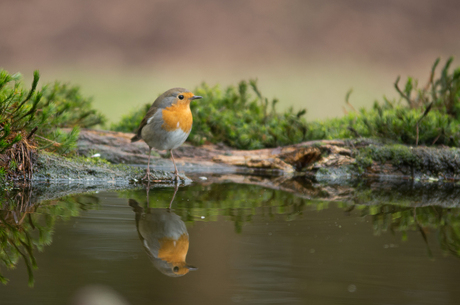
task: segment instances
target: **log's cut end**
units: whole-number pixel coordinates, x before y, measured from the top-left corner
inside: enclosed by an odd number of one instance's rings
[[[320,149],[316,147],[301,147],[296,149],[293,151],[289,152],[278,155],[278,158],[291,165],[298,171],[300,171],[304,168],[308,167],[312,164],[322,159]]]

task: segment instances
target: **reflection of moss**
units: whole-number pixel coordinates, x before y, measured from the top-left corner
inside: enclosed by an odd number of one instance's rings
[[[445,208],[433,206],[419,207],[407,207],[385,204],[368,206],[362,205],[357,207],[361,212],[362,216],[371,216],[375,234],[379,235],[383,232],[389,231],[392,232],[401,232],[403,240],[407,240],[407,231],[419,231],[427,244],[427,250],[431,256],[431,252],[428,246],[426,232],[430,230],[435,230],[442,249],[449,252],[455,256],[460,257],[460,208]]]
[[[377,188],[362,182],[354,186],[350,194],[349,202],[337,202],[302,199],[293,194],[252,185],[222,184],[215,184],[204,187],[198,185],[181,188],[172,206],[175,212],[185,221],[192,223],[196,221],[216,221],[218,216],[223,216],[234,223],[236,233],[241,232],[246,222],[251,222],[253,217],[256,213],[271,220],[276,215],[284,215],[285,220],[289,221],[301,216],[307,208],[319,211],[328,208],[332,205],[342,208],[346,213],[354,209],[360,211],[361,216],[370,216],[375,234],[380,234],[387,231],[396,232],[401,232],[403,239],[407,239],[407,232],[415,230],[421,232],[423,238],[427,239],[425,230],[435,230],[439,238],[441,248],[455,255],[460,257],[460,208],[450,208],[438,206],[414,207],[414,203],[428,202],[445,204],[449,202],[456,204],[460,189],[453,186],[426,184],[406,184],[402,183],[381,185]],[[172,192],[161,189],[151,189],[149,199],[149,206],[153,208],[167,208],[171,199]],[[144,190],[119,191],[120,197],[133,198],[145,204],[146,194]],[[429,199],[430,195],[436,196],[439,202],[433,198]],[[315,188],[322,189],[319,184]]]
[[[34,203],[31,189],[14,190],[12,191],[0,191],[0,205],[1,209],[0,216],[0,265],[4,265],[7,269],[14,268],[18,263],[20,258],[24,259],[28,273],[30,286],[34,285],[33,269],[37,268],[34,253],[35,249],[43,251],[45,245],[51,244],[54,226],[57,219],[68,219],[74,216],[78,216],[81,210],[94,209],[98,203],[98,199],[92,195],[74,196],[69,196],[56,200],[46,202]],[[6,283],[7,279],[0,274],[0,281]]]
[[[180,188],[172,205],[175,213],[188,223],[199,221],[216,221],[220,215],[234,223],[235,231],[240,233],[244,228],[244,224],[252,222],[255,214],[268,220],[280,215],[287,221],[299,218],[307,210],[322,210],[332,207],[342,208],[347,214],[354,208],[364,216],[372,218],[372,223],[375,234],[380,234],[387,231],[401,233],[403,239],[407,239],[409,231],[419,231],[425,241],[431,237],[424,232],[435,231],[442,249],[460,258],[460,208],[457,208],[460,188],[452,184],[419,184],[415,183],[373,184],[361,181],[352,187],[340,185],[334,191],[334,185],[325,185],[308,183],[304,180],[296,179],[312,194],[316,194],[316,198],[323,198],[326,191],[330,194],[330,198],[345,194],[349,195],[349,202],[334,202],[322,200],[318,201],[301,198],[292,193],[269,189],[254,185],[225,184],[193,185]],[[14,268],[22,258],[29,273],[29,283],[33,284],[33,270],[36,266],[34,255],[36,250],[41,251],[52,242],[53,232],[56,220],[65,220],[79,215],[80,211],[98,208],[98,197],[90,195],[77,195],[36,203],[29,188],[24,190],[0,191],[0,267]],[[149,196],[149,208],[168,208],[173,193],[171,188],[151,188]],[[144,189],[119,191],[120,197],[136,199],[141,206],[146,203],[146,193]],[[421,203],[434,205],[432,206],[418,207]],[[0,276],[0,281],[7,282],[5,278]],[[287,181],[282,184],[287,187]]]
[[[186,222],[203,221],[216,221],[218,216],[223,216],[234,222],[236,231],[240,232],[242,227],[245,222],[250,222],[255,212],[259,208],[264,216],[272,217],[277,214],[285,215],[287,220],[292,220],[303,211],[304,205],[309,205],[314,203],[297,197],[289,193],[272,190],[250,185],[224,184],[214,184],[204,188],[201,186],[193,186],[181,188],[172,206],[176,213]],[[171,199],[172,193],[153,189],[150,191],[149,202],[149,207],[154,208],[167,208]],[[144,190],[119,191],[120,196],[127,198],[132,198],[140,202],[146,202],[146,194]],[[180,197],[189,198],[194,198],[193,202],[180,200]]]
[[[460,186],[456,184],[439,182],[433,183],[397,179],[385,181],[361,180],[347,185],[343,184],[339,185],[329,185],[328,189],[337,190],[333,193],[344,192],[350,194],[342,199],[357,205],[363,204],[367,205],[378,206],[385,204],[407,207],[417,207],[423,204],[425,206],[439,206],[447,208],[456,208],[458,205],[458,198],[460,198]]]

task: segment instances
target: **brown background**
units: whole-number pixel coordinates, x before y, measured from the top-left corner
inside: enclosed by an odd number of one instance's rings
[[[397,75],[420,77],[424,83],[432,62],[439,56],[446,57],[460,54],[460,2],[452,0],[328,1],[311,0],[297,1],[249,0],[219,1],[215,0],[191,1],[51,0],[26,1],[4,0],[0,2],[0,66],[12,72],[20,71],[29,79],[33,69],[40,69],[44,81],[59,79],[80,84],[84,92],[95,97],[95,105],[115,120],[135,105],[148,102],[170,87],[183,86],[192,89],[203,81],[213,84],[233,84],[240,80],[257,77],[262,90],[267,96],[280,98],[282,106],[308,107],[308,119],[336,116],[342,114],[343,98],[349,88],[354,87],[352,103],[357,106],[368,105],[384,94],[394,96],[392,84]]]

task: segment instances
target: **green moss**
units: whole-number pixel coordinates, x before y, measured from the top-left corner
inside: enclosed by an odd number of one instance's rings
[[[368,167],[372,166],[373,162],[373,160],[371,156],[366,154],[358,154],[355,160],[356,160],[356,167],[358,174],[363,174]]]
[[[90,128],[99,125],[104,125],[106,121],[105,116],[94,109],[92,105],[93,99],[82,95],[79,87],[66,83],[54,82],[43,86],[40,91],[43,96],[38,105],[43,110],[37,114],[45,117],[42,121],[47,127],[52,129],[59,128],[71,128],[77,126],[81,128]],[[44,125],[41,125],[41,129],[44,129]]]
[[[254,80],[240,82],[237,86],[232,86],[222,89],[218,86],[210,87],[206,83],[194,89],[194,93],[203,96],[205,100],[192,102],[192,109],[194,120],[193,128],[188,140],[197,145],[207,142],[216,143],[222,142],[232,147],[243,149],[253,149],[280,146],[297,143],[307,140],[372,138],[411,145],[439,145],[458,146],[460,142],[460,68],[449,71],[453,59],[449,58],[436,79],[435,72],[440,60],[436,60],[432,68],[429,83],[418,89],[418,82],[409,76],[403,89],[399,88],[399,76],[395,83],[395,88],[400,95],[400,99],[390,100],[384,97],[382,103],[375,102],[373,108],[356,111],[351,107],[351,111],[343,117],[319,121],[306,122],[303,117],[307,110],[295,111],[291,108],[284,112],[277,112],[275,107],[278,100],[274,99],[270,101],[262,95]],[[131,132],[135,131],[150,105],[146,105],[140,109],[136,109],[122,118],[120,122],[111,126],[112,130]],[[347,105],[350,92],[346,96]]]
[[[454,177],[460,175],[460,150],[456,148],[444,149],[438,149],[426,147],[411,147],[398,144],[393,145],[370,145],[359,149],[355,151],[356,157],[356,164],[358,169],[361,173],[375,162],[383,164],[389,162],[397,168],[409,174],[414,171],[431,176],[436,176],[441,175]]]
[[[24,88],[21,74],[10,75],[6,70],[0,70],[0,153],[4,152],[16,143],[31,137],[39,143],[39,148],[51,150],[66,154],[74,149],[80,127],[86,128],[105,123],[104,116],[92,109],[92,100],[82,96],[78,87],[59,83],[47,84],[38,90],[39,75],[38,71],[34,71],[34,78],[30,91]],[[64,132],[59,128],[73,128],[72,132]]]
[[[66,160],[80,164],[92,165],[99,166],[110,166],[111,164],[110,162],[103,158],[99,157],[91,158],[93,157],[76,156],[71,157],[65,158]],[[117,165],[114,166],[117,167]]]
[[[38,89],[39,75],[38,71],[34,71],[34,77],[30,91],[24,88],[21,74],[10,75],[6,70],[0,70],[0,167],[7,170],[7,176],[11,179],[28,179],[33,174],[33,167],[32,163],[35,159],[36,149],[56,152],[62,154],[68,154],[74,151],[79,134],[80,127],[88,128],[99,124],[103,124],[105,120],[104,116],[92,109],[92,100],[82,96],[78,87],[57,83],[49,84]],[[61,130],[65,128],[71,128],[70,132]]]
[[[418,88],[418,82],[411,77],[407,79],[404,89],[399,88],[399,76],[395,83],[395,88],[400,95],[400,99],[390,100],[384,98],[382,103],[375,102],[371,110],[362,109],[358,111],[353,110],[343,117],[309,123],[307,138],[312,139],[350,139],[363,137],[368,138],[378,138],[411,145],[439,145],[458,146],[460,142],[460,68],[455,69],[452,73],[449,69],[453,59],[449,58],[441,71],[439,77],[435,79],[435,72],[440,60],[438,58],[432,68],[429,83],[421,88]],[[347,105],[349,96],[349,92],[346,99]]]
[[[90,180],[105,181],[109,180],[127,184],[131,181],[136,181],[141,179],[145,174],[145,168],[123,164],[113,164],[101,158],[73,157],[63,157],[54,153],[41,152],[38,156],[35,166],[34,179],[39,180]],[[172,181],[174,175],[169,172],[151,170],[151,178],[155,180]]]
[[[370,146],[360,149],[361,158],[367,162],[372,161],[383,163],[389,161],[396,165],[407,164],[405,165],[415,166],[419,160],[417,160],[416,156],[413,152],[412,148],[402,145],[392,145],[380,146],[370,145]]]
[[[132,133],[136,132],[142,120],[146,114],[151,105],[152,104],[145,104],[144,106],[132,109],[128,114],[122,116],[121,120],[117,123],[111,123],[110,130],[118,131],[123,132],[132,132]]]
[[[0,191],[9,189],[10,185],[10,184],[7,178],[7,170],[5,168],[1,168],[0,166],[0,186],[1,184]]]
[[[420,110],[414,109],[410,109],[404,106],[393,103],[391,106],[383,107],[376,103],[371,110],[362,109],[358,112],[352,112],[341,118],[330,119],[323,121],[318,121],[309,123],[307,137],[312,140],[323,139],[353,139],[361,137],[368,138],[380,138],[406,144],[415,145],[417,142],[417,122],[419,122],[418,130],[418,144],[428,145],[437,144],[441,144],[451,146],[457,146],[460,142],[460,122],[437,110],[430,111],[420,122],[420,118],[423,114]]]
[[[261,95],[255,80],[239,82],[238,87],[231,86],[222,91],[219,86],[211,87],[204,84],[195,89],[195,93],[204,97],[204,101],[193,101],[192,110],[194,117],[194,125],[189,140],[195,144],[201,144],[207,141],[215,143],[221,142],[233,147],[244,149],[255,149],[267,147],[274,147],[297,143],[306,140],[307,125],[303,117],[307,110],[295,111],[291,108],[281,113],[276,111],[277,99],[269,100]]]

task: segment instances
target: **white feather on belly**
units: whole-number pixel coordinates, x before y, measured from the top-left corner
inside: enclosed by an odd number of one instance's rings
[[[168,132],[165,138],[164,137],[164,142],[162,146],[164,148],[158,148],[161,149],[174,149],[178,147],[184,143],[188,137],[189,133],[186,133],[179,128],[177,130]]]
[[[150,129],[143,128],[142,132],[142,136],[145,142],[151,147],[155,148],[159,150],[165,150],[174,149],[178,147],[184,143],[187,138],[189,134],[184,132],[179,128],[177,130],[168,132],[162,131],[164,132],[156,133],[150,132]]]

